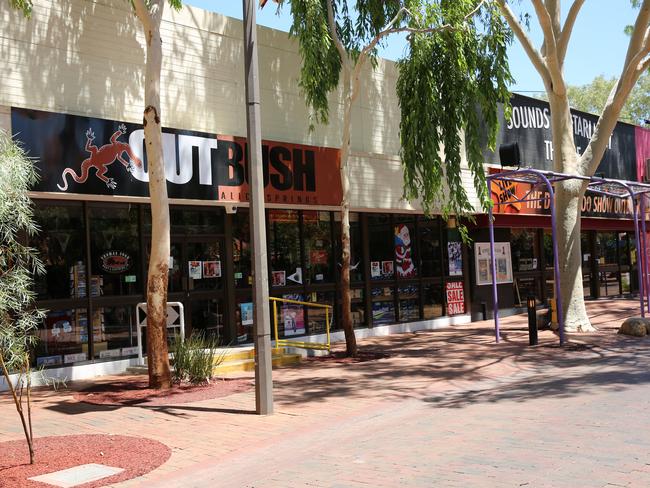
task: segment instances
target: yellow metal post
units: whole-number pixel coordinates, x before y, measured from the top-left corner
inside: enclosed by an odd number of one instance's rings
[[[330,331],[329,312],[329,307],[325,307],[326,317],[326,329],[327,341],[327,345],[328,351],[330,348]]]
[[[275,347],[279,349],[278,340],[278,333],[277,312],[277,301],[273,300],[273,318],[274,322],[275,342]]]

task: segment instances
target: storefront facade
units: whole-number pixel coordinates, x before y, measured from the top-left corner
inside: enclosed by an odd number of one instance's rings
[[[41,231],[32,242],[44,259],[48,274],[37,279],[37,305],[50,311],[39,332],[40,340],[33,362],[40,367],[64,367],[132,361],[136,354],[136,305],[144,301],[151,234],[147,166],[141,125],[143,104],[144,38],[128,3],[117,0],[88,1],[72,0],[64,6],[36,0],[31,21],[0,3],[0,18],[7,29],[0,41],[0,67],[4,74],[0,89],[0,128],[10,132],[37,161],[41,179],[31,194]],[[184,304],[186,327],[217,336],[223,345],[249,344],[252,340],[251,273],[244,104],[242,26],[239,21],[186,6],[179,12],[167,11],[163,23],[164,62],[162,76],[163,152],[171,206],[171,254],[169,262],[169,300]],[[479,247],[487,241],[486,216],[478,214],[470,245],[463,244],[455,227],[438,217],[425,217],[417,202],[404,202],[397,124],[399,108],[395,94],[396,70],[394,64],[380,59],[376,68],[363,71],[361,95],[352,115],[351,157],[352,316],[355,327],[367,331],[381,327],[432,328],[489,316],[490,302]],[[286,33],[259,28],[263,145],[269,280],[271,295],[333,305],[333,330],[340,329],[340,139],[342,106],[339,93],[332,94],[330,124],[310,130],[310,118],[297,82],[301,56]],[[514,308],[533,293],[541,303],[550,296],[549,218],[541,211],[497,215],[497,241],[508,244],[504,284],[499,286],[504,308]],[[625,293],[635,288],[635,258],[630,219],[623,212],[584,219],[585,288],[594,297]],[[517,121],[501,130],[500,142],[529,141],[536,153],[525,153],[533,166],[548,168],[548,134],[536,135],[527,129],[537,124],[547,131],[544,102],[524,100]],[[319,335],[325,328],[325,317],[314,309],[284,305],[280,311],[281,336]],[[606,168],[607,176],[636,179],[628,153]],[[634,128],[625,131],[620,148],[634,145]],[[475,199],[471,175],[464,170],[464,188]],[[585,138],[590,124],[576,124]],[[494,167],[495,157],[486,153],[486,164]]]
[[[503,258],[496,257],[497,264],[502,263],[503,273],[497,269],[499,302],[505,312],[521,310],[530,296],[535,297],[538,304],[546,304],[553,295],[553,260],[550,209],[547,191],[539,187],[528,196],[529,202],[516,202],[531,191],[531,185],[518,182],[495,181],[490,188],[493,202],[506,203],[494,207],[495,238],[497,249],[504,248]],[[582,201],[581,241],[583,284],[584,296],[589,299],[623,296],[638,293],[636,245],[630,198],[614,198],[587,192]],[[522,167],[530,167],[542,170],[554,171],[550,122],[550,110],[547,102],[515,94],[512,99],[512,119],[507,123],[502,115],[497,144],[518,144],[522,159]],[[597,176],[630,181],[642,181],[644,165],[639,162],[650,158],[650,146],[644,141],[645,129],[618,122],[597,172]],[[489,243],[487,215],[480,215],[471,235],[475,242],[470,249],[470,274],[472,300],[471,311],[473,319],[491,316],[492,302],[486,247]],[[579,153],[585,150],[597,122],[597,116],[572,109],[574,139]],[[485,151],[485,157],[489,174],[513,169],[500,167],[498,154]]]
[[[135,125],[95,118],[15,108],[10,112],[13,132],[36,162],[42,178],[34,189],[35,217],[41,230],[29,243],[38,250],[46,265],[46,274],[37,279],[37,306],[49,311],[40,332],[35,361],[38,366],[56,366],[131,357],[137,353],[136,304],[144,302],[151,234],[147,165],[141,129]],[[187,333],[198,331],[216,336],[223,346],[252,343],[251,265],[247,183],[243,162],[247,142],[241,138],[165,129],[163,139],[171,219],[168,301],[183,303]],[[466,309],[463,276],[463,250],[458,233],[440,220],[412,213],[351,212],[353,323],[358,329],[398,323],[427,321],[450,315],[463,315]],[[269,208],[266,213],[269,283],[272,296],[331,305],[336,311],[331,330],[340,330],[340,213],[331,210],[341,198],[338,149],[264,141],[265,197]],[[284,304],[280,310],[280,337],[323,334],[326,330],[325,315],[318,309]]]
[[[90,366],[133,362],[136,354],[136,305],[144,301],[151,234],[147,166],[141,123],[143,106],[144,37],[128,3],[118,0],[72,1],[63,6],[36,0],[30,21],[0,4],[0,17],[7,28],[0,45],[3,81],[0,85],[0,128],[10,132],[36,160],[41,179],[31,194],[41,232],[31,242],[41,253],[48,273],[37,279],[37,305],[48,310],[34,358],[35,365],[79,371]],[[169,264],[169,300],[183,303],[187,331],[202,331],[218,337],[223,345],[246,345],[252,342],[251,273],[246,157],[242,22],[186,6],[180,12],[166,11],[162,26],[164,57],[162,80],[163,149],[171,213],[171,254]],[[400,113],[394,89],[397,75],[394,64],[383,60],[362,74],[362,94],[353,113],[352,151],[350,156],[353,322],[365,334],[379,327],[421,329],[469,321],[464,251],[457,233],[438,217],[425,218],[418,204],[402,200],[402,177],[396,121]],[[341,107],[338,93],[332,96],[330,124],[310,130],[309,114],[297,83],[300,61],[297,45],[285,33],[259,28],[264,168],[269,280],[271,295],[333,305],[333,330],[340,330],[340,155]],[[310,308],[283,306],[280,311],[280,336],[316,336],[325,331],[325,316]]]

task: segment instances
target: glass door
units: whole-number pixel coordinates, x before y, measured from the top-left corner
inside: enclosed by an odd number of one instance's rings
[[[221,344],[228,344],[231,338],[227,337],[227,330],[225,326],[226,310],[224,266],[224,246],[223,239],[219,237],[203,237],[195,239],[188,239],[183,243],[184,267],[187,303],[186,308],[186,319],[192,331],[204,333],[218,339]]]

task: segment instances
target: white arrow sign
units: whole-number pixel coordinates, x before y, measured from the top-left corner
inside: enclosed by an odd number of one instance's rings
[[[170,326],[174,325],[180,316],[175,307],[171,306],[172,305],[167,305],[167,315],[166,326]]]

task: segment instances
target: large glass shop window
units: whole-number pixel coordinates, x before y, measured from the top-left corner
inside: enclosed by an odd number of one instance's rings
[[[232,233],[233,255],[233,264],[235,287],[250,287],[252,283],[251,247],[250,236],[250,223],[248,210],[243,210],[234,214],[232,220],[233,226]]]
[[[531,271],[539,269],[539,255],[536,236],[536,231],[525,229],[511,229],[511,241],[513,265],[513,271],[520,272]]]
[[[271,262],[271,282],[273,287],[279,287],[303,284],[303,271],[301,265],[299,220],[299,211],[285,210],[269,210],[268,217],[269,250]]]
[[[389,215],[370,215],[368,218],[368,234],[370,257],[370,274],[372,280],[380,280],[393,279],[394,275],[395,243],[395,235],[390,223]]]
[[[308,331],[309,334],[324,334],[329,320],[330,330],[334,330],[336,327],[333,310],[334,300],[334,292],[314,292],[309,294],[308,301],[317,303],[323,305],[330,305],[331,308],[327,310],[325,308],[315,307],[308,307],[308,320],[309,318]]]
[[[426,320],[439,317],[443,315],[443,307],[444,303],[443,300],[442,285],[431,283],[424,285],[423,302],[423,318]]]
[[[55,366],[88,360],[88,320],[87,309],[61,309],[48,311],[43,322],[37,331],[38,340],[35,347],[35,363],[37,367]]]
[[[617,237],[615,232],[598,232],[596,241],[597,257],[599,264],[603,265],[612,264],[617,264]]]
[[[46,274],[41,276],[35,276],[35,289],[38,299],[77,298],[87,297],[85,255],[85,246],[83,210],[81,206],[43,205],[35,208],[35,218],[41,230],[33,237],[32,245],[38,250],[39,255],[45,266]]]
[[[437,277],[442,276],[442,258],[440,238],[440,225],[439,220],[431,220],[427,219],[420,222],[420,240],[422,268],[422,275],[426,277]]]
[[[305,255],[306,275],[307,283],[319,283],[330,282],[333,280],[332,257],[332,248],[331,217],[329,212],[313,211],[303,211],[303,227]]]
[[[93,332],[94,349],[95,358],[105,359],[131,356],[137,354],[137,330],[135,322],[135,307],[105,307],[95,310],[91,319],[91,324]]]
[[[92,296],[107,295],[124,295],[135,294],[141,291],[143,287],[140,282],[139,261],[138,211],[136,206],[122,207],[89,207],[92,271],[90,287]]]
[[[197,209],[193,208],[186,208],[182,206],[170,207],[170,232],[172,236],[184,235],[188,236],[205,235],[223,234],[224,228],[223,209],[215,207]],[[149,207],[146,207],[143,227],[145,234],[151,235],[151,212]]]

